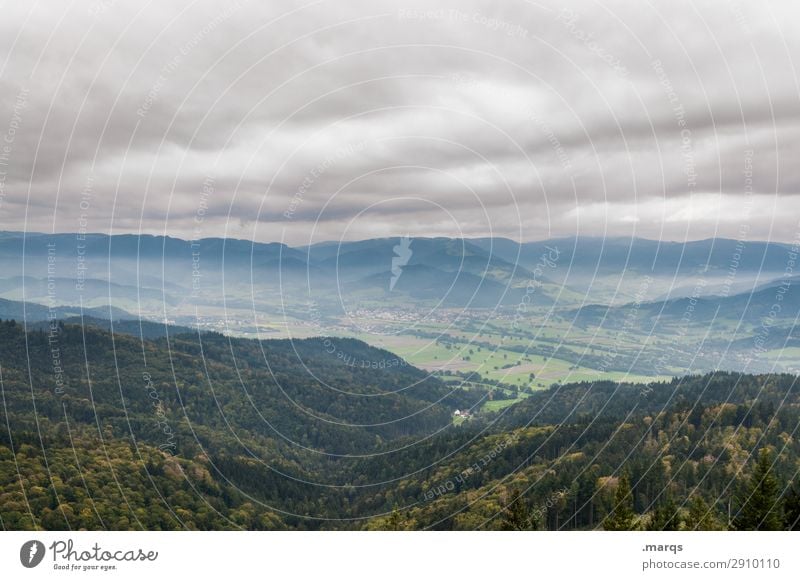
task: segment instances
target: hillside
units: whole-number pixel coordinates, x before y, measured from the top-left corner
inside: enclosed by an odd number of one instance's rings
[[[0,322],[0,376],[6,428],[0,429],[0,520],[4,529],[185,529],[475,529],[588,529],[610,526],[615,517],[616,493],[623,479],[632,485],[630,526],[710,529],[733,526],[759,450],[769,452],[780,487],[780,520],[789,526],[795,499],[790,485],[800,466],[800,447],[795,436],[800,409],[796,378],[787,374],[756,376],[719,373],[646,386],[611,383],[578,383],[540,391],[498,413],[482,412],[455,427],[452,410],[472,407],[487,393],[442,383],[391,354],[354,340],[320,338],[290,342],[235,339],[216,334],[181,334],[145,340],[92,327],[61,324],[55,338],[40,330],[25,333],[18,323]]]

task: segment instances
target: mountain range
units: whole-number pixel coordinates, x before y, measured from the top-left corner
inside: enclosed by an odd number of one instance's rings
[[[704,295],[743,293],[782,277],[791,247],[784,244],[716,239],[682,243],[653,241],[635,238],[566,238],[520,243],[504,238],[453,239],[449,238],[409,238],[408,255],[399,266],[394,265],[401,238],[387,238],[296,247],[234,239],[206,238],[194,241],[153,235],[49,234],[0,232],[0,265],[5,273],[0,281],[0,298],[41,302],[47,297],[48,280],[59,304],[75,304],[79,298],[89,305],[108,303],[121,307],[144,304],[146,311],[175,308],[186,303],[188,292],[198,304],[221,304],[233,294],[252,303],[279,304],[278,294],[288,306],[309,299],[336,310],[337,297],[357,296],[360,303],[374,301],[400,306],[409,301],[460,308],[489,308],[518,305],[532,284],[538,289],[526,297],[536,306],[562,306],[592,303],[620,304],[632,299],[631,286],[644,275],[657,279],[661,294],[648,299],[690,297],[699,277],[704,278]]]
[[[791,268],[795,248],[786,244],[718,239],[681,243],[624,238],[566,238],[520,243],[508,239],[386,238],[295,247],[233,239],[209,238],[191,241],[152,235],[49,234],[0,232],[0,317],[32,322],[81,316],[86,319],[145,320],[148,325],[128,325],[128,330],[143,337],[164,335],[163,323],[248,336],[326,335],[355,336],[384,345],[381,337],[406,333],[452,342],[453,335],[494,327],[505,353],[536,354],[603,371],[633,369],[646,376],[667,376],[695,370],[727,369],[740,371],[800,368],[800,362],[784,346],[794,344],[794,324],[800,309],[800,295]],[[604,334],[629,343],[611,362],[603,362],[596,348],[607,349]],[[503,343],[508,335],[529,341],[528,345]],[[671,345],[669,364],[660,363],[666,343]],[[430,366],[433,361],[420,350],[415,360]],[[776,351],[759,362],[763,344]],[[548,337],[548,328],[558,329],[556,346]],[[482,342],[474,333],[468,342]]]

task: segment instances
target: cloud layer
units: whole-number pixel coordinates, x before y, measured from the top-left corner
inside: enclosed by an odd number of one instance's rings
[[[800,53],[800,9],[791,0],[757,3],[679,0],[671,3],[577,2],[345,2],[185,2],[162,5],[97,0],[6,5],[0,28],[0,227],[13,230],[165,233],[181,237],[229,236],[294,243],[399,235],[505,236],[524,240],[566,235],[629,235],[678,240],[720,236],[791,240],[800,228],[800,88],[795,59]]]

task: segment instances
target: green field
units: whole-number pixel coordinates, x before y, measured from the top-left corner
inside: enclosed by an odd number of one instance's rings
[[[242,335],[253,336],[254,330],[263,338],[300,338],[319,335],[351,337],[397,354],[411,364],[440,375],[479,373],[482,380],[514,387],[521,393],[566,383],[603,380],[643,383],[668,380],[677,376],[746,364],[747,353],[727,352],[728,344],[713,343],[710,338],[725,334],[727,341],[752,334],[755,329],[742,327],[737,321],[719,317],[711,328],[696,324],[682,325],[673,319],[654,328],[638,323],[628,327],[604,328],[584,322],[579,326],[570,311],[552,311],[546,308],[532,309],[517,317],[513,311],[470,311],[439,309],[422,312],[410,310],[380,310],[380,304],[360,303],[359,318],[326,319],[317,324],[286,318],[282,324],[265,315],[256,329],[239,329]],[[771,370],[795,372],[800,368],[800,346],[759,353],[760,372]],[[489,407],[510,404],[494,402]]]

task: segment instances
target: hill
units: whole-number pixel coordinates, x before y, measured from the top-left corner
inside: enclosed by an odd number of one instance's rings
[[[611,525],[620,477],[632,483],[630,526],[711,529],[733,526],[759,449],[770,454],[781,491],[780,514],[792,514],[791,483],[800,466],[800,448],[795,437],[800,411],[796,376],[716,373],[645,386],[604,382],[566,385],[540,391],[502,411],[479,413],[457,426],[452,423],[453,410],[473,407],[487,393],[444,384],[386,352],[353,340],[322,338],[289,342],[234,339],[216,334],[175,334],[151,340],[109,333],[98,327],[60,324],[55,335],[39,330],[24,332],[19,324],[0,322],[0,382],[6,428],[0,431],[0,521],[5,529],[533,529],[589,529]]]

